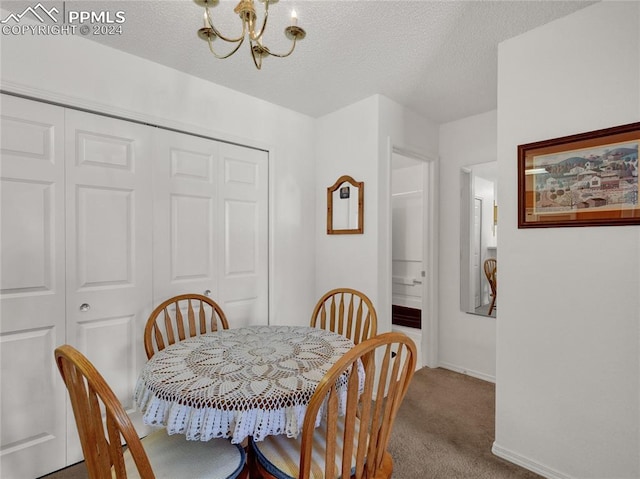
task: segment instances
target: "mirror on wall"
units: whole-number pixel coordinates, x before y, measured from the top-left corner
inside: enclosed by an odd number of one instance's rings
[[[363,234],[364,211],[364,182],[357,182],[351,176],[343,175],[333,185],[327,188],[327,234]]]
[[[461,310],[471,314],[495,317],[498,303],[497,296],[492,308],[493,291],[484,268],[485,261],[490,258],[497,258],[498,213],[497,186],[497,161],[484,163],[461,167],[461,197],[460,236],[461,253],[460,274]]]

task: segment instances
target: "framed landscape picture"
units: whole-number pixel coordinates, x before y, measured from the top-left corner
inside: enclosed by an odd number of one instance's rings
[[[620,225],[640,224],[640,205],[638,201],[638,155],[640,140],[640,122],[565,137],[525,144],[518,146],[518,228]]]

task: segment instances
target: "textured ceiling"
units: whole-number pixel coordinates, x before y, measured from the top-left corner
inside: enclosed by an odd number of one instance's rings
[[[196,37],[196,30],[201,27],[203,9],[190,0],[130,1],[126,0],[93,2],[82,0],[83,9],[125,11],[126,17],[122,35],[91,38],[107,45],[314,117],[323,115],[377,93],[382,94],[406,106],[426,118],[441,123],[496,109],[497,57],[498,43],[594,3],[586,1],[360,1],[283,0],[271,6],[264,42],[274,52],[285,51],[289,46],[282,32],[288,23],[291,9],[296,8],[300,26],[306,29],[307,35],[290,58],[266,58],[261,71],[255,69],[246,43],[230,59],[218,60],[209,53],[206,43]],[[219,29],[232,35],[239,33],[238,19],[232,11],[237,1],[222,0],[212,12],[220,22]],[[262,12],[262,4],[256,0],[258,11]]]

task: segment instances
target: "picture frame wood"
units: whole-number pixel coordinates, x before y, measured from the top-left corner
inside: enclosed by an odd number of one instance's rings
[[[343,175],[331,186],[327,188],[327,234],[331,235],[354,234],[364,234],[364,182],[359,182],[347,175]]]
[[[640,143],[640,122],[525,144],[518,145],[518,228],[636,225],[640,223],[640,204],[638,200],[638,151]]]

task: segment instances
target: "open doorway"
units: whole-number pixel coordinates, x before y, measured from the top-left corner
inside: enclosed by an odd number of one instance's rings
[[[428,314],[423,313],[428,301],[426,297],[428,279],[427,274],[427,251],[425,233],[427,229],[428,183],[429,164],[421,159],[394,150],[391,156],[391,248],[392,330],[403,332],[413,339],[418,349],[418,367],[422,367],[426,362],[422,352],[424,326],[428,324]]]

